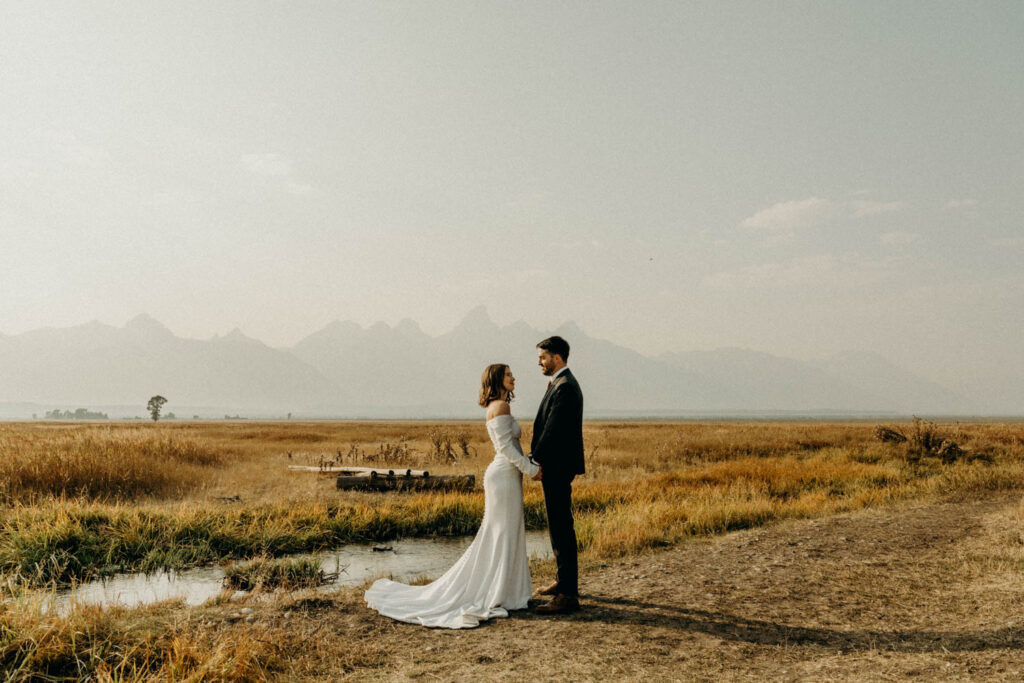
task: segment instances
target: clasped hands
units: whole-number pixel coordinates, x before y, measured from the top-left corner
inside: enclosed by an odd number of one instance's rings
[[[538,465],[538,470],[537,474],[531,477],[532,480],[537,481],[542,481],[543,467]]]

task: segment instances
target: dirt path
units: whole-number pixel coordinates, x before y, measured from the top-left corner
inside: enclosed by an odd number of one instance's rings
[[[361,679],[486,680],[892,680],[918,677],[923,680],[1024,680],[1024,562],[1019,525],[1019,496],[992,500],[869,511],[817,520],[792,522],[693,543],[649,555],[585,568],[582,581],[584,610],[568,617],[544,617],[525,611],[469,631],[432,630],[397,623],[365,610],[354,592],[337,598],[294,603],[293,627],[315,629],[367,649],[346,664],[325,656],[315,661],[301,656],[292,675],[299,678],[346,675]]]

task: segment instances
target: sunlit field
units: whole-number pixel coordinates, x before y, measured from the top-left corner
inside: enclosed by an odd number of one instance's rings
[[[473,534],[483,512],[480,482],[493,453],[483,423],[220,423],[173,425],[11,425],[0,427],[0,571],[11,581],[35,585],[84,579],[107,567],[147,570],[317,550],[349,542],[386,540],[404,536],[448,536]],[[713,423],[592,423],[585,426],[588,474],[576,481],[574,497],[581,550],[603,558],[678,542],[687,537],[744,528],[787,517],[806,517],[943,493],[1015,487],[1024,475],[1024,427],[1017,425],[925,425],[929,438],[956,442],[963,451],[947,462],[914,450],[913,445],[880,442],[871,424]],[[326,462],[476,474],[478,493],[374,493],[337,491],[330,476],[288,470],[288,465]],[[540,486],[528,481],[525,491],[528,528],[545,527]],[[913,424],[901,429],[912,436]]]
[[[372,422],[117,424],[0,424],[0,581],[6,596],[46,591],[111,570],[147,570],[280,557],[362,541],[378,541],[407,536],[449,536],[473,534],[483,513],[482,475],[493,454],[483,423]],[[909,441],[899,443],[878,439],[876,423],[610,423],[585,424],[588,473],[573,485],[583,563],[630,556],[700,537],[791,519],[926,500],[974,497],[1020,487],[1024,479],[1024,424],[893,424]],[[165,621],[147,618],[148,610],[82,609],[64,617],[43,614],[27,601],[0,606],[0,669],[24,678],[37,674],[77,677],[90,670],[113,678],[158,675],[184,678],[204,669],[207,679],[256,677],[280,664],[256,640],[231,644],[199,624],[177,625],[171,634]],[[288,466],[325,462],[476,474],[476,493],[369,493],[336,491],[333,477],[288,470]],[[527,527],[545,527],[540,485],[525,482]],[[529,444],[530,425],[524,424],[523,443]]]

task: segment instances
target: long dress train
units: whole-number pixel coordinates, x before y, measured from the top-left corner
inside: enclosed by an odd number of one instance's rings
[[[412,586],[387,579],[379,579],[365,593],[364,598],[368,606],[391,618],[413,624],[454,629],[476,627],[482,620],[508,616],[508,611],[526,608],[532,589],[526,547],[523,509],[522,474],[533,477],[539,467],[524,456],[519,441],[522,429],[511,415],[500,415],[487,421],[487,429],[495,448],[495,456],[484,474],[484,516],[480,527],[471,545],[454,565],[434,582],[421,586]]]

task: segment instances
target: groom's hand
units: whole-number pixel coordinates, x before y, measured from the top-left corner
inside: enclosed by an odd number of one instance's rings
[[[537,474],[532,477],[532,480],[537,481],[541,481],[542,479],[543,470],[542,467],[538,466],[538,470]]]

